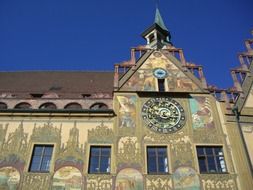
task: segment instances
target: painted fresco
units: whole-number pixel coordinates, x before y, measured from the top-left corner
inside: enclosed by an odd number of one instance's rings
[[[74,167],[66,166],[68,167],[63,167],[55,172],[54,176],[53,177],[52,190],[81,190],[82,188],[82,175],[78,169]]]
[[[253,85],[252,87],[247,98],[245,105],[245,107],[253,107]]]
[[[20,178],[20,174],[19,174],[18,170],[12,167],[5,167],[0,169],[0,189],[3,190],[17,190],[19,185]]]
[[[136,125],[136,103],[137,99],[136,96],[131,95],[127,95],[125,96],[117,96],[117,98],[119,102],[119,127],[135,127]]]
[[[179,167],[175,172],[173,175],[174,187],[175,190],[200,190],[200,183],[199,178],[195,170],[189,167]]]
[[[193,129],[206,128],[214,128],[214,121],[213,114],[212,112],[210,103],[208,98],[200,96],[195,96],[197,97],[193,97],[188,101],[190,101],[190,105],[192,116],[192,125]]]
[[[253,169],[253,140],[252,142],[253,136],[253,124],[241,124],[243,134],[247,148],[251,162],[252,167]]]
[[[154,69],[158,68],[162,68],[168,72],[166,80],[165,85],[167,84],[167,90],[173,92],[177,91],[181,92],[194,91],[199,91],[199,89],[196,84],[193,83],[191,79],[190,79],[176,66],[166,58],[163,54],[159,52],[154,52],[147,60],[130,78],[122,87],[121,90],[130,91],[157,91],[158,87],[157,86],[157,80],[154,76],[153,73]]]
[[[118,174],[116,178],[116,183],[115,190],[143,190],[143,178],[141,174],[138,170],[130,168],[126,168],[126,169],[121,170]]]

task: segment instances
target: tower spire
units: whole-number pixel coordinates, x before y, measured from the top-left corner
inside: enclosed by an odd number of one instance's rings
[[[159,10],[158,5],[156,2],[156,7],[154,23],[147,29],[142,33],[142,37],[147,40],[147,45],[148,45],[152,48],[156,49],[160,49],[164,47],[166,45],[171,45],[170,38],[171,38],[170,33],[168,29],[165,25],[162,17]]]
[[[167,31],[168,31],[167,27],[165,25],[162,17],[159,10],[158,6],[157,4],[156,10],[154,23],[155,23],[161,27],[163,29]]]

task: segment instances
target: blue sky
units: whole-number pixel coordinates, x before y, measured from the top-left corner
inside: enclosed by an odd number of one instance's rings
[[[139,35],[153,23],[155,11],[155,0],[72,0],[0,0],[0,71],[45,70],[113,70],[113,64],[128,60],[130,55],[129,48],[146,43]],[[175,46],[183,49],[187,61],[203,65],[205,75],[209,84],[214,84],[220,87],[228,87],[233,84],[228,70],[239,65],[237,53],[245,50],[244,40],[252,37],[250,32],[253,28],[253,0],[160,0],[160,11],[166,25],[172,35],[172,41]]]

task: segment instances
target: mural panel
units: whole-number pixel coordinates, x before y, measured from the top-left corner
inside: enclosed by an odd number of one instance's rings
[[[135,169],[130,168],[126,168],[122,170],[118,173],[118,174],[116,178],[116,183],[115,190],[143,190],[143,177],[139,171]]]
[[[19,174],[18,170],[12,167],[5,167],[0,169],[0,189],[3,190],[17,190],[19,185],[20,178],[20,174]]]
[[[119,127],[121,127],[134,128],[136,125],[136,107],[137,97],[133,95],[127,95],[125,96],[117,96],[117,98],[119,102]]]
[[[198,176],[195,170],[189,167],[179,167],[175,172],[173,175],[174,186],[175,190],[200,190],[200,181]]]
[[[154,75],[154,70],[158,68],[165,69],[163,70],[167,71],[167,75],[165,79],[167,81],[168,91],[173,91],[171,92],[177,91],[181,92],[192,91],[198,91],[199,89],[197,85],[190,79],[174,64],[168,60],[169,59],[162,54],[163,53],[158,52],[154,52],[147,60],[131,77],[121,89],[123,90],[130,91],[157,91],[157,79]]]
[[[68,167],[63,167],[56,171],[53,177],[52,190],[81,190],[82,188],[82,175],[78,169],[74,167],[66,166]]]
[[[241,124],[243,134],[246,144],[248,152],[250,157],[252,167],[253,169],[253,140],[252,142],[253,136],[253,124]]]
[[[252,87],[247,98],[245,105],[245,107],[253,107],[253,87]]]
[[[206,128],[214,128],[214,120],[209,99],[206,97],[198,96],[194,96],[196,97],[192,97],[189,101],[190,101],[190,107],[192,115],[192,125],[193,129]]]

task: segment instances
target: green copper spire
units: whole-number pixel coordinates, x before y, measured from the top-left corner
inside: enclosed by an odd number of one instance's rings
[[[158,24],[162,29],[168,31],[168,30],[165,25],[162,18],[159,10],[157,6],[156,10],[155,19],[154,23]]]

